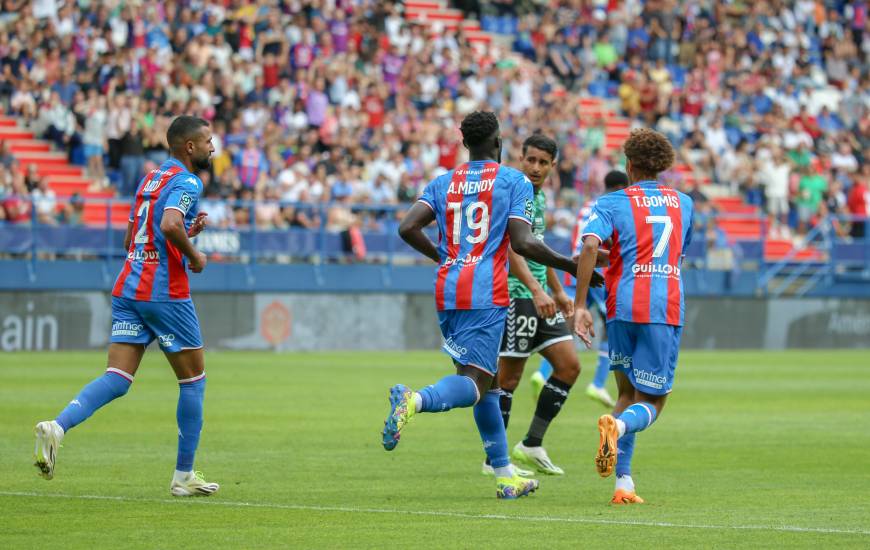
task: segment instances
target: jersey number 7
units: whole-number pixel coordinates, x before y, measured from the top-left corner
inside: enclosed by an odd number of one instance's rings
[[[466,224],[470,230],[478,232],[476,235],[467,235],[466,239],[469,243],[474,244],[479,243],[486,240],[489,233],[490,215],[487,204],[483,202],[478,201],[469,204],[465,210]],[[452,212],[453,225],[452,232],[452,243],[459,246],[462,227],[462,202],[448,202],[447,206]],[[479,220],[475,220],[478,210],[481,212]]]
[[[646,223],[651,224],[665,224],[661,235],[654,249],[652,257],[655,258],[661,257],[664,253],[673,229],[673,222],[669,216],[646,216]]]

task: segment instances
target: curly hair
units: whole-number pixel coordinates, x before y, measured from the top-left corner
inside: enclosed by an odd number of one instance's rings
[[[663,134],[648,128],[640,128],[632,131],[623,146],[624,152],[631,165],[636,176],[654,177],[670,168],[675,163],[675,152],[673,147]]]
[[[499,128],[499,123],[497,117],[493,112],[483,111],[475,111],[466,116],[461,123],[460,128],[465,144],[469,149],[473,149],[484,144],[488,138],[494,134]]]

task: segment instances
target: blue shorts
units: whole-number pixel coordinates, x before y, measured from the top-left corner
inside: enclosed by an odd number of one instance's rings
[[[89,144],[83,144],[83,153],[85,158],[98,157],[96,156],[103,157],[103,149],[101,146]]]
[[[139,301],[112,296],[112,318],[111,343],[150,344],[153,340],[158,339],[162,350],[168,353],[175,353],[189,349],[203,348],[199,323],[192,301],[159,302]]]
[[[602,317],[606,319],[606,292],[604,286],[600,287],[589,287],[587,294],[587,307],[591,310],[598,311]],[[564,290],[571,299],[574,299],[576,295],[576,287],[572,286],[564,286]]]
[[[447,310],[438,312],[440,328],[444,339],[442,350],[453,358],[456,363],[476,367],[494,376],[498,367],[498,357],[507,314],[507,308],[492,308],[490,309],[464,310]]]
[[[671,392],[678,356],[682,327],[663,324],[643,324],[614,320],[607,323],[611,370],[620,370],[626,374],[635,388],[642,392],[654,395],[664,395]]]

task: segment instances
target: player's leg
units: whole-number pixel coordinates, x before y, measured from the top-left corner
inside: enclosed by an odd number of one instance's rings
[[[610,475],[615,461],[617,472],[617,486],[612,502],[622,504],[644,502],[634,493],[634,483],[630,475],[631,459],[633,455],[635,434],[651,426],[662,411],[672,387],[681,331],[680,327],[664,325],[644,325],[628,323],[613,323],[612,349],[616,350],[614,362],[623,361],[622,370],[617,373],[617,381],[620,392],[620,406],[625,408],[617,415],[604,415],[599,420],[600,445],[595,464],[602,476]],[[616,446],[618,455],[609,453]]]
[[[510,462],[505,426],[501,414],[499,403],[500,390],[494,378],[490,377],[491,386],[485,392],[487,375],[483,370],[473,365],[457,365],[460,374],[474,378],[478,381],[478,386],[481,391],[481,399],[473,406],[474,417],[488,461],[495,473],[497,490],[496,497],[502,499],[513,499],[528,495],[538,489],[538,481],[521,476]]]
[[[616,474],[615,489],[611,502],[617,504],[643,503],[642,499],[636,494],[634,482],[631,476],[631,466],[635,444],[636,434],[632,432],[623,435],[617,439],[617,459],[615,467]],[[615,378],[617,383],[618,395],[617,401],[613,411],[613,416],[617,417],[630,406],[635,403],[635,389],[623,371],[614,371]]]
[[[490,378],[478,382],[476,371],[472,370],[464,374],[459,373],[446,376],[416,392],[403,384],[394,385],[389,392],[390,411],[385,421],[382,436],[382,444],[386,450],[391,451],[399,444],[402,430],[417,413],[440,413],[456,408],[465,408],[473,406],[491,386],[496,367],[494,357],[491,366],[483,370]],[[478,357],[481,345],[493,345],[493,343],[480,341],[479,338],[492,339],[489,333],[497,334],[494,344],[496,353],[504,327],[504,308],[493,310],[452,310],[439,312],[439,323],[444,340],[442,348],[458,365],[483,364]],[[493,318],[491,311],[499,311]]]
[[[590,307],[594,307],[602,321],[602,325],[598,349],[598,360],[593,380],[586,388],[585,392],[588,397],[599,402],[606,407],[611,408],[616,404],[606,388],[606,382],[610,371],[609,348],[607,336],[605,293],[604,288],[595,288],[591,290],[586,304]]]
[[[580,366],[574,346],[573,337],[569,334],[558,336],[545,332],[543,336],[557,342],[541,349],[540,354],[553,365],[554,371],[547,381],[538,398],[534,415],[524,439],[513,448],[512,457],[519,462],[531,465],[540,472],[552,475],[563,475],[564,470],[552,462],[543,446],[543,439],[552,421],[563,408],[572,387],[580,374]],[[562,331],[557,328],[553,333]],[[565,325],[564,332],[569,331]],[[558,324],[564,325],[564,321]]]
[[[507,357],[501,356],[498,360],[498,371],[496,379],[499,395],[500,412],[505,430],[507,429],[509,423],[514,393],[519,384],[528,357]],[[489,457],[487,456],[482,466],[482,473],[486,475],[494,475],[495,473]],[[533,476],[534,472],[518,467],[514,464],[514,472],[523,477]],[[506,339],[502,339],[502,350],[503,352]]]
[[[219,489],[219,484],[205,481],[200,473],[195,471],[194,464],[203,424],[203,409],[206,384],[203,345],[198,319],[192,301],[151,303],[142,304],[143,317],[156,334],[159,343],[178,381],[179,395],[176,411],[178,438],[176,465],[169,491],[174,496],[209,496]]]
[[[117,398],[127,393],[140,363],[146,345],[155,337],[144,324],[130,301],[118,298],[112,298],[112,328],[111,343],[108,350],[107,369],[102,375],[83,387],[73,400],[66,406],[54,420],[39,422],[35,428],[35,465],[44,479],[52,479],[58,450],[60,443],[67,431],[86,420],[97,410]]]

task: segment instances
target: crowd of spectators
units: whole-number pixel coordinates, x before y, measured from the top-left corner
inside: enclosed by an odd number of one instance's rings
[[[603,175],[622,164],[621,153],[605,148],[605,112],[578,120],[581,96],[609,97],[631,124],[653,126],[668,136],[678,149],[678,162],[688,166],[695,182],[708,179],[767,209],[774,233],[787,236],[790,226],[801,232],[830,212],[867,215],[870,143],[870,20],[867,1],[811,0],[761,2],[640,0],[595,0],[458,3],[502,35],[487,46],[468,41],[464,34],[405,21],[399,4],[366,0],[216,0],[93,2],[4,0],[0,23],[0,104],[86,167],[98,186],[113,186],[121,196],[130,196],[142,174],[166,158],[164,133],[172,117],[185,112],[211,120],[216,150],[212,170],[200,175],[206,184],[204,205],[214,226],[257,224],[264,228],[295,226],[337,228],[382,223],[389,215],[362,216],[349,205],[389,206],[413,201],[426,181],[464,159],[457,128],[462,117],[475,109],[494,110],[501,120],[506,162],[517,163],[521,139],[537,129],[555,137],[562,149],[547,191],[553,208],[552,230],[567,234],[582,200],[601,192]],[[14,199],[32,188],[40,217],[47,220],[52,192],[7,166],[0,175],[0,215],[13,220],[33,215]],[[681,180],[676,172],[672,182],[703,200],[712,191]],[[260,201],[254,209],[233,206],[232,199]],[[287,203],[329,203],[325,209]]]

